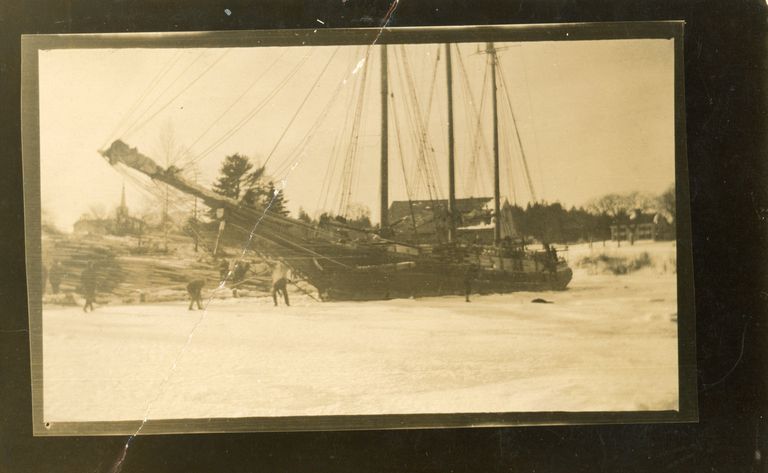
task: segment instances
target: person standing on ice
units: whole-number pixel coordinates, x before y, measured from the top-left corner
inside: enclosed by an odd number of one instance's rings
[[[232,289],[233,297],[238,297],[238,287],[245,282],[246,275],[250,268],[250,264],[242,261],[235,262],[235,265],[233,271],[233,287]]]
[[[49,273],[49,279],[51,286],[53,294],[58,294],[62,280],[64,275],[64,271],[62,266],[59,261],[55,261],[51,267]]]
[[[188,283],[187,288],[188,293],[190,297],[190,302],[188,310],[193,310],[193,304],[196,303],[199,310],[202,310],[203,308],[201,304],[202,294],[202,289],[205,285],[205,279],[197,279]]]
[[[274,266],[272,274],[272,294],[274,305],[278,307],[277,294],[281,291],[284,298],[286,306],[290,306],[289,302],[289,298],[287,290],[287,284],[290,280],[290,272],[286,265],[279,260],[275,266]]]
[[[94,309],[93,303],[95,299],[97,280],[97,275],[94,267],[94,263],[90,261],[81,276],[81,283],[83,294],[85,299],[85,303],[82,310],[86,313],[89,306],[92,312]]]
[[[219,265],[220,283],[226,281],[229,271],[229,264],[227,260],[223,258]]]

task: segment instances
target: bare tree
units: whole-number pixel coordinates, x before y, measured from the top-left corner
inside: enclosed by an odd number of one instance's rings
[[[655,211],[658,201],[657,197],[647,193],[637,191],[624,194],[610,193],[594,200],[587,205],[588,209],[594,213],[605,214],[615,218],[619,218],[628,214],[633,210],[648,211]]]
[[[658,196],[656,203],[657,203],[657,211],[663,215],[671,224],[676,218],[676,199],[675,186],[673,183],[668,189]]]
[[[631,207],[631,205],[626,197],[618,194],[612,193],[613,194],[608,194],[594,200],[588,204],[588,209],[598,214],[605,214],[611,217],[616,218],[625,214]]]
[[[158,140],[159,156],[161,156],[166,168],[174,167],[180,170],[184,176],[184,169],[190,169],[190,165],[184,166],[179,166],[182,162],[189,159],[191,154],[188,148],[179,143],[176,137],[175,129],[172,121],[169,120],[161,127]],[[171,225],[169,209],[170,203],[170,188],[167,184],[163,184],[163,201],[162,220],[164,239],[164,249],[168,251],[168,232]]]
[[[106,218],[108,213],[105,206],[101,203],[90,205],[89,210],[89,218],[101,220]]]

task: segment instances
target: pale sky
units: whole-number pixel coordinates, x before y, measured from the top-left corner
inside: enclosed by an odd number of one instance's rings
[[[191,149],[176,165],[185,168],[192,157],[200,182],[211,184],[225,155],[241,152],[262,163],[269,157],[266,172],[283,182],[291,211],[302,207],[310,213],[338,210],[344,189],[349,189],[348,201],[369,207],[373,221],[378,221],[380,138],[380,46],[206,49],[128,49],[52,50],[39,52],[42,208],[65,231],[95,204],[111,209],[118,203],[123,182],[131,210],[159,206],[159,201],[144,189],[153,183],[124,177],[97,153],[118,137],[164,165],[169,136],[177,146]],[[524,206],[531,199],[509,109],[512,105],[537,199],[578,206],[607,193],[638,191],[661,192],[674,182],[674,89],[672,40],[606,40],[511,43],[498,43],[500,68],[498,103],[501,129],[501,196]],[[445,53],[442,45],[428,44],[388,47],[390,92],[389,145],[390,201],[407,199],[405,175],[413,198],[429,198],[428,189],[418,170],[430,165],[440,198],[447,198],[447,104]],[[453,73],[457,184],[457,197],[492,196],[490,76],[482,89],[487,60],[483,45],[462,44],[453,50]],[[347,159],[360,84],[367,73],[356,153]],[[488,148],[472,151],[481,101],[480,129]],[[175,195],[174,204],[187,209],[189,199]],[[430,150],[422,162],[419,141]],[[425,139],[418,133],[420,123],[426,123]],[[407,58],[409,74],[403,69],[403,58]],[[412,105],[415,96],[420,112]]]

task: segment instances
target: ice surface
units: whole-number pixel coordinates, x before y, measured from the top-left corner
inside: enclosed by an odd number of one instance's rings
[[[646,271],[625,275],[577,275],[567,291],[475,296],[470,304],[457,297],[353,303],[319,303],[294,292],[292,307],[273,307],[270,298],[213,299],[188,346],[185,341],[201,313],[188,311],[186,302],[102,307],[86,315],[78,307],[44,309],[44,421],[142,420],[149,406],[149,419],[266,416],[469,412],[670,410],[678,408],[676,298],[675,275]],[[166,384],[162,384],[179,352],[178,363]],[[533,298],[544,298],[553,304],[531,304]]]

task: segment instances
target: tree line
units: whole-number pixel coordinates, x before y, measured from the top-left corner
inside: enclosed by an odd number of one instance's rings
[[[512,216],[517,232],[523,236],[530,237],[544,243],[573,243],[581,241],[598,241],[611,239],[611,225],[629,225],[633,212],[657,216],[671,225],[675,220],[675,186],[671,186],[659,195],[637,192],[621,194],[612,193],[593,200],[585,206],[566,208],[559,203],[530,203],[524,208],[516,205],[512,207]]]
[[[572,243],[582,241],[597,241],[611,239],[611,224],[629,224],[631,213],[639,211],[646,214],[659,215],[669,224],[675,223],[675,190],[673,185],[660,194],[634,192],[621,194],[611,193],[593,200],[584,206],[567,208],[558,202],[550,203],[544,202],[530,203],[523,207],[515,205],[511,207],[512,218],[517,232],[524,237],[547,243]],[[246,155],[235,154],[224,157],[218,177],[213,186],[216,193],[239,201],[248,206],[263,208],[268,206],[271,211],[287,216],[289,213],[285,196],[281,190],[277,190],[273,180],[268,177],[264,166],[257,166]],[[322,224],[326,222],[335,222],[367,230],[377,230],[371,221],[368,209],[361,206],[344,217],[325,212],[316,219],[311,218],[303,209],[299,209],[298,219],[311,224]],[[213,209],[208,213],[211,219],[216,219],[216,213]]]
[[[613,193],[594,199],[584,206],[567,208],[558,202],[550,203],[544,202],[530,203],[523,207],[515,205],[510,208],[516,230],[522,236],[546,243],[572,243],[582,241],[597,241],[611,239],[611,224],[629,224],[632,212],[658,215],[671,225],[675,219],[675,189],[673,185],[660,194],[633,192],[621,194]],[[224,157],[219,176],[213,187],[214,192],[240,201],[245,205],[262,207],[269,205],[270,210],[287,216],[286,199],[282,191],[277,191],[273,181],[267,177],[263,166],[257,166],[245,155],[236,154]],[[311,218],[304,210],[300,208],[297,218],[307,223],[316,224],[334,222],[366,230],[376,230],[370,219],[370,213],[366,207],[353,208],[345,217],[325,212],[316,219]],[[209,215],[215,219],[215,209]]]

